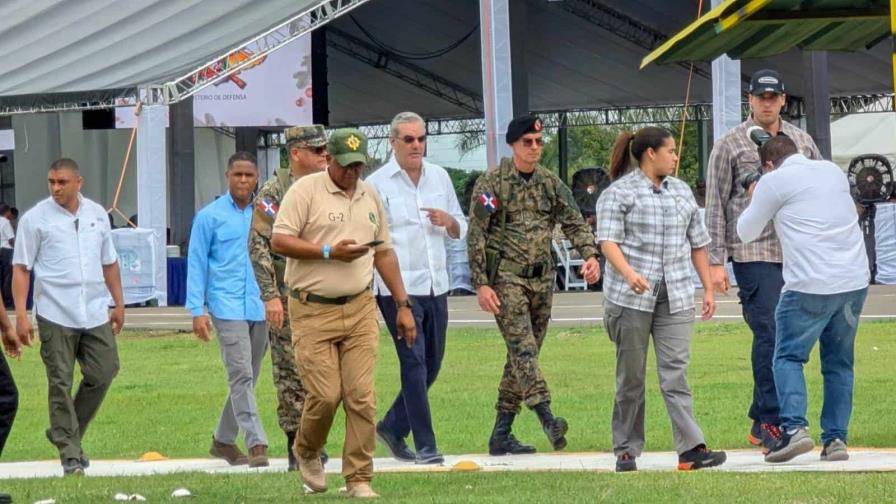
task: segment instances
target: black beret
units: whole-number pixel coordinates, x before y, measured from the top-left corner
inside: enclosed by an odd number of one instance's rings
[[[508,125],[505,139],[507,144],[512,144],[525,134],[532,133],[540,133],[543,129],[543,123],[541,119],[533,115],[524,115],[526,116],[515,117]]]

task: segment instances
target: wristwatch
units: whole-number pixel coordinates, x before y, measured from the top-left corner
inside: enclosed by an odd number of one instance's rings
[[[325,244],[322,248],[322,254],[324,259],[327,260],[330,258],[331,247],[329,244]]]
[[[395,299],[395,303],[396,309],[405,308],[412,309],[413,304],[410,298],[400,301]]]

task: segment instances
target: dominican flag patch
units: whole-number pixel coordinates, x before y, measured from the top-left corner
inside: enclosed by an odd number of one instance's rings
[[[480,195],[479,199],[482,206],[490,213],[494,213],[498,208],[498,202],[496,197],[489,192],[485,192]]]
[[[276,217],[276,215],[279,209],[279,205],[265,198],[258,202],[257,207],[261,211],[268,216],[272,218]]]

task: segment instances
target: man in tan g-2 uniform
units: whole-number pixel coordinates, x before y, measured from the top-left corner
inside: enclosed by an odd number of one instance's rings
[[[377,497],[369,485],[373,475],[373,454],[375,446],[375,398],[373,378],[379,335],[375,302],[370,288],[374,266],[394,297],[397,309],[397,336],[412,347],[416,332],[410,301],[400,276],[399,265],[390,240],[386,213],[376,190],[358,178],[367,161],[367,138],[357,129],[340,129],[332,134],[328,143],[330,166],[326,172],[309,175],[295,182],[284,197],[273,228],[272,251],[287,257],[285,280],[290,289],[289,312],[297,363],[306,388],[306,398],[295,448],[302,480],[313,493],[327,491],[326,480],[319,457],[330,429],[338,404],[342,401],[347,421],[342,470],[349,497]]]
[[[301,413],[304,406],[305,391],[296,365],[288,316],[284,317],[287,308],[288,290],[284,282],[286,258],[272,252],[270,242],[273,224],[281,202],[286,192],[295,181],[304,176],[325,170],[327,166],[326,148],[327,138],[323,125],[290,127],[285,131],[289,164],[287,168],[276,169],[275,176],[267,181],[257,193],[253,202],[254,209],[249,236],[249,255],[265,308],[265,315],[268,323],[274,385],[277,391],[278,405],[278,422],[287,437],[288,471],[296,471],[297,463],[292,449],[299,426]],[[327,460],[326,452],[322,452],[323,463]]]

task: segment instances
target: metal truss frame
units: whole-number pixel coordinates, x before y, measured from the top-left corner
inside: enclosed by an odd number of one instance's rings
[[[371,66],[427,92],[462,109],[475,114],[482,114],[482,96],[478,93],[395,55],[334,27],[330,26],[327,30],[327,45],[332,48],[357,60]]]
[[[246,41],[196,69],[174,80],[153,88],[158,88],[159,94],[152,93],[152,97],[159,99],[157,103],[168,104],[176,102],[193,95],[208,86],[239,71],[252,65],[275,50],[311,31],[351,11],[370,0],[326,0],[304,9],[289,19],[269,30]],[[234,63],[231,54],[251,54],[249,58]]]
[[[78,111],[112,108],[118,106],[117,99],[99,99],[101,100],[79,101],[75,101],[43,105],[39,104],[33,105],[14,105],[0,106],[0,115],[5,116],[38,113]]]
[[[122,98],[142,101],[147,104],[170,105],[193,95],[205,88],[253,64],[260,59],[299,37],[351,11],[370,0],[323,0],[304,9],[287,20],[225,52],[220,56],[167,83],[143,85],[136,89],[129,89],[112,96],[106,91],[83,94],[75,98],[45,104],[11,104],[0,107],[0,114],[5,115],[97,109],[115,107]],[[247,59],[238,61],[230,56],[238,53],[252,55]]]
[[[663,105],[659,106],[610,107],[590,109],[575,109],[563,111],[542,111],[534,112],[542,119],[547,129],[554,129],[562,125],[568,127],[615,125],[658,124],[679,121],[685,109],[684,105]],[[483,118],[450,118],[427,120],[427,135],[438,135],[485,132],[485,123]],[[712,120],[712,108],[710,103],[688,104],[688,121]],[[367,124],[358,126],[370,139],[388,138],[390,133],[390,124]]]
[[[680,122],[686,109],[687,115],[686,121],[712,121],[712,103],[707,103],[689,104],[687,108],[680,104],[674,105],[604,107],[591,109],[574,109],[562,111],[542,111],[536,112],[542,119],[547,128],[619,125],[667,124]],[[831,98],[831,114],[835,116],[857,113],[889,112],[893,110],[894,102],[894,94],[841,96]],[[472,133],[485,133],[484,119],[480,117],[427,119],[427,135],[437,135]],[[376,123],[357,126],[371,139],[379,139],[388,138],[390,134],[390,125]],[[793,118],[805,117],[805,107],[801,101],[796,101],[783,112]],[[742,116],[746,116],[749,112],[748,102],[742,102]]]

